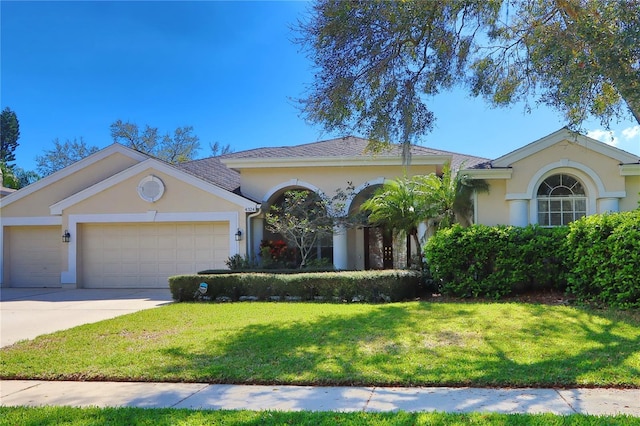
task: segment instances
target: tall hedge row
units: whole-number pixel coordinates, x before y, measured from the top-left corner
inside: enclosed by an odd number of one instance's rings
[[[498,298],[531,290],[556,289],[564,290],[566,283],[566,271],[563,259],[565,255],[563,245],[568,230],[564,228],[544,228],[536,226],[521,227],[476,225],[466,228],[457,225],[452,228],[441,230],[426,243],[425,254],[432,277],[440,286],[440,290],[445,294],[461,297],[483,297]]]
[[[597,215],[586,217],[570,224],[570,231],[567,239],[570,271],[568,278],[568,290],[582,300],[622,308],[640,308],[640,209],[631,212]]]
[[[474,225],[468,228],[457,226],[439,232],[426,243],[425,254],[431,274],[443,293],[461,297],[486,297],[499,298],[506,295],[535,290],[549,289],[566,290],[583,302],[593,302],[619,308],[640,308],[640,209],[630,212],[592,215],[573,222],[568,227],[542,228],[537,226],[519,227]]]

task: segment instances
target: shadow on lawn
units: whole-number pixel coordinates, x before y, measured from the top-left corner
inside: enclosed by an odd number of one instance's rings
[[[302,321],[288,324],[253,324],[225,339],[212,338],[205,350],[197,353],[178,347],[165,349],[163,354],[173,356],[176,363],[165,372],[169,374],[185,368],[200,370],[199,379],[214,383],[250,383],[259,384],[284,383],[307,384],[365,384],[365,376],[359,371],[361,350],[368,342],[373,344],[381,339],[387,342],[396,341],[400,332],[411,320],[411,313],[401,306],[380,305],[378,309],[365,314],[331,316],[327,315],[313,322]]]
[[[640,387],[640,382],[628,380],[639,377],[640,332],[630,336],[621,333],[621,320],[614,321],[603,315],[577,309],[530,305],[524,314],[529,317],[522,327],[498,330],[492,318],[478,319],[477,312],[469,305],[444,313],[436,304],[421,303],[417,305],[381,305],[369,313],[345,316],[325,316],[315,321],[286,324],[258,324],[250,325],[223,340],[212,338],[199,353],[180,347],[164,349],[163,353],[174,359],[164,373],[171,375],[179,371],[191,370],[195,380],[216,383],[355,385],[391,385],[512,386],[529,387],[614,385]],[[491,333],[461,333],[459,329],[448,329],[440,323],[437,332],[430,330],[428,322],[423,323],[415,312],[426,311],[427,316],[442,315],[438,322],[443,323],[453,319],[483,322],[474,326],[491,330]],[[577,350],[571,342],[574,338],[587,343]],[[544,338],[546,343],[542,348],[534,342]],[[527,351],[545,350],[544,356]]]

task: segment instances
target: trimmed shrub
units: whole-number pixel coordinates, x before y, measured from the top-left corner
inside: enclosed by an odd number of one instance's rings
[[[221,300],[277,300],[286,301],[290,300],[340,302],[393,302],[414,298],[422,275],[417,271],[400,270],[386,270],[382,271],[360,271],[303,273],[282,274],[253,272],[205,275],[184,275],[169,277],[169,284],[174,301],[208,300],[212,301]],[[199,292],[200,283],[209,285],[205,294]]]
[[[563,260],[566,255],[564,243],[568,231],[567,227],[551,228],[543,228],[535,225],[524,227],[476,225],[466,228],[457,225],[440,231],[428,241],[425,247],[425,254],[432,277],[439,284],[441,293],[461,297],[488,297],[497,299],[507,295],[524,293],[529,291],[551,289],[564,290],[566,286],[566,267]]]
[[[582,301],[599,303],[618,308],[640,308],[640,209],[630,212],[592,215],[571,223],[565,251],[570,254],[570,272],[568,276],[568,290]]]

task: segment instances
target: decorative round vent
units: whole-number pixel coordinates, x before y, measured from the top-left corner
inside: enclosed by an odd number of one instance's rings
[[[137,188],[139,196],[144,200],[148,202],[155,202],[163,196],[165,188],[162,180],[155,176],[149,175],[142,179],[139,183]]]

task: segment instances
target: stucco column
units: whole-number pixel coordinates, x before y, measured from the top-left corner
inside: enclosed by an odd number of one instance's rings
[[[529,223],[529,200],[525,199],[514,199],[509,201],[509,224],[513,226],[526,227]]]
[[[343,270],[348,269],[348,247],[347,230],[344,225],[340,224],[335,226],[333,230],[333,263],[335,268],[339,270]]]
[[[610,197],[612,198],[601,198],[597,201],[599,201],[599,213],[614,212],[619,212],[619,198]]]

